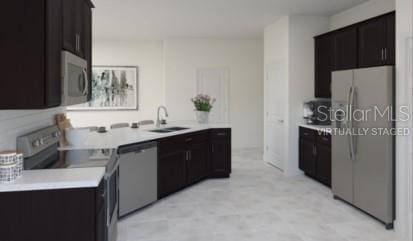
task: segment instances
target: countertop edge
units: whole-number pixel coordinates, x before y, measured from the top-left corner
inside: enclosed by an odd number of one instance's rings
[[[310,129],[323,132],[331,134],[332,132],[332,126],[321,126],[305,124],[300,124],[299,127],[307,128]]]
[[[95,188],[98,187],[104,176],[105,171],[105,167],[93,167],[89,168],[56,169],[50,169],[30,171],[23,171],[23,176],[10,183],[0,183],[0,193],[14,192],[33,191],[53,190],[70,189]]]

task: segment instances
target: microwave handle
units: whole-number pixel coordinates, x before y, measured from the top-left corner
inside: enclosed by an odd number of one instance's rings
[[[89,84],[88,75],[85,69],[83,69],[83,71],[82,71],[84,76],[85,86],[85,87],[83,91],[83,95],[86,96],[88,94],[89,88]]]

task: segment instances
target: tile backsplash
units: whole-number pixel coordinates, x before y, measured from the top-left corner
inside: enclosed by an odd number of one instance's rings
[[[50,125],[54,124],[54,118],[55,114],[65,112],[65,107],[59,107],[55,108],[41,110],[4,110],[0,111],[0,150],[16,149],[16,137],[20,136],[22,135]]]

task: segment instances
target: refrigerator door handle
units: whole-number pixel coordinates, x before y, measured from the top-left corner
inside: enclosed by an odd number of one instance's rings
[[[356,157],[357,149],[356,140],[357,136],[356,135],[352,135],[351,139],[352,141],[352,153],[353,161],[355,161]],[[352,111],[355,105],[355,100],[357,93],[357,88],[355,87],[353,87],[351,98],[351,107]],[[353,119],[351,119],[351,128],[354,129],[354,126]],[[353,133],[352,131],[351,133]]]
[[[346,134],[348,138],[349,152],[350,159],[353,161],[353,137],[351,131],[352,133],[352,111],[353,93],[353,87],[352,85],[349,89],[347,103],[347,110],[346,123],[347,121],[346,129],[349,131]]]

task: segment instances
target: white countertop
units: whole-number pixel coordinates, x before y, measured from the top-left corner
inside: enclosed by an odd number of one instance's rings
[[[64,189],[79,188],[97,187],[104,176],[105,171],[105,167],[95,167],[91,168],[78,168],[56,169],[48,169],[24,171],[22,177],[11,183],[4,184],[0,184],[0,192],[28,191],[39,190]],[[167,133],[156,133],[148,131],[156,128],[153,125],[145,126],[138,129],[124,128],[109,130],[105,133],[91,132],[85,143],[79,146],[68,146],[58,149],[63,150],[75,150],[98,149],[115,149],[122,145],[149,141],[171,136],[189,133],[204,130],[215,128],[230,128],[229,124],[200,124],[193,122],[175,122],[160,128],[175,127],[187,127],[189,129]]]
[[[160,129],[164,128],[173,127],[183,127],[190,128],[185,130],[177,131],[166,133],[159,133],[151,132],[149,131],[157,128],[153,125],[144,126],[137,129],[128,128],[110,129],[105,133],[91,132],[88,137],[86,141],[82,145],[76,146],[67,146],[59,148],[59,150],[72,150],[95,149],[115,149],[119,147],[119,146],[136,143],[150,141],[166,137],[194,132],[198,131],[211,129],[218,128],[230,128],[230,124],[200,124],[193,122],[173,122],[169,124],[161,126]]]
[[[321,125],[316,125],[304,124],[300,124],[299,126],[310,129],[318,131],[322,131],[323,132],[330,133],[331,135],[332,131],[332,126],[330,125],[331,126]]]
[[[36,170],[31,170],[23,171],[22,176],[13,182],[4,184],[0,183],[0,192],[32,191],[37,190],[67,189],[78,188],[84,188],[97,187],[104,176],[105,171],[105,167],[94,167],[92,168],[50,169]]]

